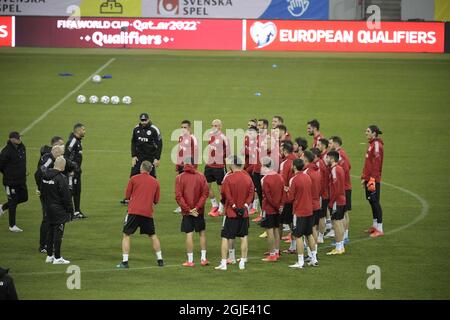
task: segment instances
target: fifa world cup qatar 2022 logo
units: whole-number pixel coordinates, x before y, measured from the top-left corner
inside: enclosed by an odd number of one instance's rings
[[[179,5],[180,0],[157,0],[157,14],[162,15],[170,15],[174,16],[179,14],[179,10],[180,4]]]

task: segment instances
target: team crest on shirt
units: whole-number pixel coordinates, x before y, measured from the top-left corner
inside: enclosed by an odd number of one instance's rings
[[[217,138],[215,141],[215,144],[219,144],[220,142]]]
[[[151,135],[151,131],[149,129],[147,132],[147,135],[151,136],[149,135]]]
[[[185,139],[184,142],[184,144],[188,145],[189,144],[189,140],[187,139]]]

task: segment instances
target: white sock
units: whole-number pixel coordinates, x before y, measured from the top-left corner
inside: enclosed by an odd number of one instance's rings
[[[219,210],[218,208],[219,212],[223,213],[224,211],[224,207],[222,203],[220,201],[219,206]]]
[[[291,241],[289,250],[294,251],[297,249],[296,242],[295,238],[294,240],[293,238]]]
[[[324,234],[319,232],[318,235],[318,240],[323,241]]]
[[[342,242],[338,242],[336,246],[337,249],[340,250],[344,249],[344,241],[340,241]]]
[[[235,249],[230,249],[229,252],[229,259],[234,260],[235,260]]]
[[[380,230],[378,231],[383,232],[383,230],[382,223],[378,223],[377,226],[377,230]]]
[[[372,227],[375,228],[377,228],[378,223],[377,225],[377,219],[373,219],[373,223]]]
[[[156,255],[158,260],[162,260],[162,253],[163,252],[159,251],[155,253],[157,254]]]
[[[128,262],[129,256],[129,254],[123,254],[123,262]]]
[[[206,250],[201,250],[201,260],[206,260]]]
[[[247,262],[247,258],[242,258],[241,256],[240,262],[242,263],[246,263]]]
[[[227,264],[227,260],[226,259],[222,259],[221,262],[221,266],[225,266],[226,268]]]
[[[306,246],[307,250],[307,253],[310,258],[312,254],[311,248],[310,250],[309,246]]]
[[[303,254],[299,254],[298,257],[298,264],[303,265],[304,265],[304,258]]]
[[[253,210],[254,208],[257,212],[258,208],[259,200],[258,199],[254,199],[253,204]]]
[[[191,262],[189,263],[193,262],[193,253],[187,253],[188,258],[188,262]]]
[[[210,200],[213,207],[218,207],[219,206],[216,199],[214,198],[210,199]]]
[[[348,232],[349,234],[348,228],[346,231],[345,229],[344,235],[344,239],[347,239],[348,237]]]
[[[311,252],[311,259],[313,262],[317,261],[317,251],[315,250]]]

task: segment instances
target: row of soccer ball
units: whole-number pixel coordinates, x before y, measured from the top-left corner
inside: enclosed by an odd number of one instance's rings
[[[100,99],[101,103],[105,104],[109,104],[110,103],[114,105],[116,105],[120,103],[121,102],[124,104],[128,105],[132,103],[132,100],[130,96],[125,96],[121,99],[117,96],[112,96],[111,98],[107,96],[102,96]],[[82,95],[78,95],[77,98],[77,103],[82,104],[86,103],[88,101],[87,100],[86,96]],[[95,104],[99,102],[99,98],[95,95],[91,95],[88,100],[90,104]]]

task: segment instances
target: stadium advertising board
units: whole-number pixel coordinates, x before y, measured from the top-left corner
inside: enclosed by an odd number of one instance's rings
[[[242,50],[242,20],[219,20],[169,19],[140,19],[112,18],[108,19],[102,18],[71,19],[52,17],[16,17],[17,46],[79,47],[84,48],[139,48],[172,49],[226,50]]]
[[[276,21],[264,20],[260,21],[248,20],[246,24],[246,50],[292,51],[337,51],[360,52],[444,52],[444,23],[415,22],[382,22],[379,29],[370,29],[366,22],[354,21],[341,21],[337,22],[327,21]]]
[[[14,47],[15,45],[15,31],[14,33],[15,22],[14,24],[15,17],[0,17],[0,47],[3,46]]]
[[[277,20],[169,19],[89,18],[74,19],[62,17],[16,17],[16,46],[74,47],[99,48],[150,48],[173,49],[215,50],[324,51],[360,52],[444,52],[445,32],[444,23],[412,22],[382,22],[378,29],[370,29],[366,22],[354,21],[299,21]]]
[[[308,19],[327,20],[329,16],[329,0],[29,0],[25,1],[9,0],[1,0],[0,5],[0,15],[33,16],[56,16],[91,17],[140,17],[163,18],[207,18],[230,19]]]

